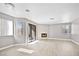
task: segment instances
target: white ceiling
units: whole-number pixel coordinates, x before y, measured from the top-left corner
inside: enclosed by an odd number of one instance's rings
[[[59,23],[63,23],[72,22],[70,21],[74,20],[79,17],[79,4],[77,3],[14,3],[15,7],[15,12],[17,17],[24,17],[28,18],[33,21],[37,22],[35,23],[44,24],[52,24]],[[24,10],[29,9],[30,11],[31,12],[27,12]],[[50,18],[54,18],[54,20],[50,20]]]

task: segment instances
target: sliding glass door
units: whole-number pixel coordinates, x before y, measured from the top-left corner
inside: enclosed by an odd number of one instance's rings
[[[29,28],[29,36],[28,34],[29,37],[28,42],[32,42],[36,40],[36,25],[30,24],[28,24]]]

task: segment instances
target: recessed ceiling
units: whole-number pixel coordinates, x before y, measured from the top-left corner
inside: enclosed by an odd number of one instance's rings
[[[77,3],[14,3],[15,6],[16,16],[20,17],[24,17],[36,22],[36,23],[41,24],[49,24],[62,23],[67,23],[72,21],[79,17],[79,4]],[[50,20],[50,18],[55,18],[52,20]],[[26,12],[26,10],[29,11],[31,12]]]

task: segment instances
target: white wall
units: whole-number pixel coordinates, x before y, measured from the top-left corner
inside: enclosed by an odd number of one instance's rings
[[[72,24],[72,40],[77,41],[75,42],[79,42],[79,19],[77,19],[73,21]]]
[[[65,24],[60,24],[50,25],[49,28],[49,38],[60,38],[64,39],[62,38],[66,39],[70,39],[70,34],[68,34],[64,33],[62,27],[66,25],[70,25],[71,24],[67,24],[63,23]]]
[[[60,25],[50,25],[49,28],[49,38],[57,38],[61,37],[62,33],[62,30]]]
[[[4,37],[0,37],[0,48],[3,47],[10,45],[15,43],[15,40],[13,36],[2,36]]]
[[[38,39],[43,39],[41,37],[41,33],[45,33],[44,32],[48,34],[48,38],[50,39],[55,38],[68,39],[72,38],[70,36],[72,35],[63,33],[62,28],[63,25],[69,25],[67,24],[54,24],[52,25],[38,25],[37,29],[38,27]]]

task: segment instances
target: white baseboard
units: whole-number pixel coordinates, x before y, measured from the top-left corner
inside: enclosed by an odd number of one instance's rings
[[[46,40],[62,40],[71,41],[71,39],[67,39],[57,38],[49,38],[45,39]],[[43,39],[44,40],[44,37]],[[40,40],[40,39],[39,38],[39,40]],[[41,39],[41,40],[42,40],[42,39]]]
[[[72,42],[78,45],[79,45],[79,42],[77,42],[73,40],[71,40]]]
[[[71,41],[71,39],[67,39],[57,38],[49,38],[47,39],[56,40],[62,40]]]
[[[7,46],[0,48],[0,50],[3,50],[14,46],[21,45],[27,46],[27,44],[25,43],[21,44],[14,44]]]
[[[6,49],[10,47],[13,47],[15,45],[10,45],[8,46],[7,46],[0,48],[0,50],[2,50]]]

